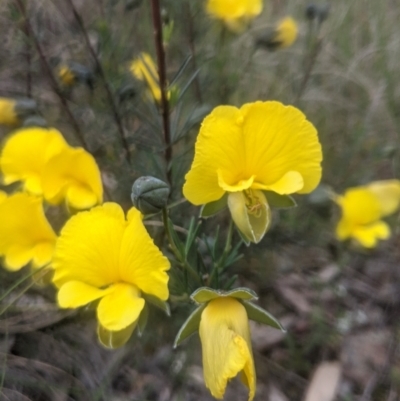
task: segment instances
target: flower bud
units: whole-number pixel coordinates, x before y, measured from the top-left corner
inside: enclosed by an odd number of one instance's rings
[[[167,204],[170,188],[166,183],[159,179],[149,176],[144,176],[137,179],[134,183],[132,187],[131,199],[135,207],[141,211],[145,215],[160,212]]]
[[[318,11],[318,6],[314,4],[308,4],[305,11],[306,18],[310,20],[314,20],[317,16],[319,12]]]

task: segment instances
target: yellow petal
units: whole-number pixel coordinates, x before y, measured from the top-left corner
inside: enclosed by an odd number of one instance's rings
[[[190,202],[196,205],[204,204],[215,201],[221,198],[225,191],[220,187],[218,179],[218,170],[222,171],[225,184],[233,186],[242,180],[247,180],[254,174],[245,175],[246,171],[244,148],[244,140],[242,134],[242,128],[243,119],[238,108],[231,106],[218,106],[203,121],[195,146],[195,157],[191,169],[186,175],[186,181],[183,188],[183,194]]]
[[[35,196],[24,193],[15,193],[4,200],[0,204],[0,255],[4,255],[6,259],[6,266],[11,269],[16,270],[22,267],[33,259],[34,261],[34,267],[40,267],[50,262],[56,239],[55,233],[45,217],[41,199]]]
[[[17,102],[13,99],[6,98],[0,97],[0,124],[3,125],[9,126],[13,126],[18,125],[19,121],[15,108]]]
[[[255,176],[254,175],[249,178],[250,179],[245,180],[241,180],[237,183],[235,185],[231,185],[227,184],[224,178],[224,174],[220,169],[217,171],[218,177],[218,181],[219,185],[223,190],[231,192],[236,192],[245,190],[251,187],[252,187],[254,180]]]
[[[144,299],[140,297],[140,291],[135,286],[120,283],[113,286],[109,294],[103,297],[100,302],[97,309],[97,314],[99,322],[106,330],[115,331],[119,331],[124,329],[137,321],[145,303]]]
[[[59,287],[69,281],[77,280],[96,287],[102,287],[120,281],[119,266],[121,243],[126,224],[123,211],[119,205],[114,203],[106,203],[89,211],[81,212],[70,218],[65,225],[57,242],[53,260],[53,266],[55,270],[53,281]]]
[[[289,171],[282,176],[279,180],[274,183],[269,185],[265,185],[258,183],[253,183],[252,188],[256,189],[260,189],[269,190],[277,193],[283,195],[295,193],[300,191],[304,186],[304,182],[303,178],[299,172],[295,171]]]
[[[271,218],[271,214],[269,206],[264,194],[260,191],[256,190],[250,190],[243,192],[233,192],[228,195],[228,206],[233,220],[238,228],[247,240],[254,243],[259,243],[270,226]]]
[[[380,204],[381,210],[381,216],[389,215],[395,212],[399,208],[400,204],[400,180],[385,180],[383,181],[378,181],[370,183],[366,188],[374,194],[377,198]]]
[[[245,144],[242,149],[246,156],[246,176],[256,175],[255,182],[268,186],[277,183],[290,172],[297,172],[303,179],[304,184],[302,188],[294,191],[300,193],[310,193],[318,184],[321,177],[321,169],[322,153],[316,130],[300,110],[291,106],[285,106],[281,103],[272,101],[270,102],[258,102],[245,104],[240,110],[244,120],[243,125],[243,136],[245,140]],[[289,194],[294,192],[285,192]]]
[[[390,228],[386,223],[382,221],[378,221],[378,222],[371,224],[367,226],[360,226],[355,229],[352,234],[352,237],[356,239],[361,245],[367,248],[372,248],[376,246],[379,239],[383,240],[389,238],[390,234]]]
[[[275,42],[279,43],[278,47],[283,48],[290,47],[294,43],[297,38],[298,33],[298,29],[296,21],[290,17],[286,17],[277,24],[276,31],[276,36],[274,39]]]
[[[164,301],[168,299],[169,294],[168,289],[168,274],[165,272],[170,269],[170,264],[168,260],[154,244],[151,238],[143,225],[141,213],[133,207],[128,214],[128,223],[122,239],[120,255],[120,276],[122,281],[130,283],[136,286],[145,293],[153,295]]]
[[[44,172],[42,181],[44,198],[51,204],[59,204],[65,197],[71,206],[77,209],[88,208],[102,202],[102,198],[103,192],[100,172],[95,160],[88,152],[81,148],[67,148],[50,159],[47,164]]]
[[[254,17],[260,14],[262,10],[263,6],[262,0],[208,0],[206,7],[207,13],[217,18],[225,20],[234,20],[243,17]]]
[[[69,281],[60,287],[57,298],[58,299],[58,303],[61,308],[77,308],[85,305],[91,302],[104,296],[110,292],[110,289],[100,289],[79,281]]]
[[[6,200],[8,196],[6,192],[0,190],[0,204],[5,200]]]
[[[219,399],[223,398],[228,381],[233,378],[239,373],[243,372],[245,377],[244,384],[248,386],[249,390],[249,401],[254,398],[255,390],[255,370],[251,347],[250,337],[247,314],[242,304],[238,301],[232,298],[220,298],[210,301],[202,313],[199,330],[202,347],[203,366],[205,383],[215,398]]]
[[[3,175],[4,184],[10,184],[17,181],[24,181],[26,190],[39,195],[42,193],[41,182],[43,172],[48,160],[61,151],[68,147],[61,133],[54,129],[36,128],[27,128],[19,130],[6,141],[0,157],[0,165]]]

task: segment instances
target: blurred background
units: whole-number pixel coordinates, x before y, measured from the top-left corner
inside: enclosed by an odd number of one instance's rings
[[[232,33],[205,13],[205,0],[162,0],[167,73],[171,89],[171,132],[174,145],[171,166],[172,188],[171,201],[181,201],[183,180],[193,158],[193,145],[202,119],[218,104],[240,105],[257,100],[276,100],[299,107],[317,128],[324,153],[322,186],[309,196],[296,196],[298,208],[274,211],[272,228],[258,246],[242,247],[243,257],[230,268],[239,285],[254,289],[260,296],[259,304],[280,319],[288,333],[251,323],[258,386],[255,400],[356,401],[398,401],[400,389],[399,329],[400,305],[400,244],[399,215],[391,216],[392,237],[371,251],[346,243],[338,243],[334,230],[341,211],[326,197],[325,187],[342,194],[346,188],[373,181],[399,177],[400,91],[400,4],[395,0],[338,0],[329,3],[286,0],[264,0],[264,12],[242,33]],[[71,145],[88,147],[101,168],[107,199],[117,201],[126,209],[130,207],[131,183],[143,174],[167,179],[161,118],[157,103],[149,97],[145,83],[135,79],[130,69],[133,60],[146,51],[156,60],[150,4],[147,0],[73,0],[74,9],[69,0],[0,1],[0,97],[36,99],[39,122],[60,129]],[[94,309],[68,311],[57,309],[53,288],[22,284],[2,301],[2,307],[15,298],[12,308],[0,316],[0,400],[65,401],[73,400],[120,401],[213,400],[203,384],[200,343],[197,333],[175,350],[171,348],[175,334],[193,307],[189,302],[172,304],[171,318],[153,309],[144,335],[140,338],[134,335],[127,345],[115,351],[104,350],[97,342]],[[300,31],[293,46],[272,51],[260,42],[283,17],[292,16]],[[185,202],[170,212],[174,223],[187,228],[190,216],[198,216],[198,209]],[[226,210],[203,224],[205,239],[219,227],[223,236],[230,216]],[[0,289],[3,293],[28,272],[11,273],[0,269]],[[248,392],[234,379],[225,394],[225,400],[245,400]],[[154,239],[162,247],[163,230],[155,224],[147,225]],[[310,14],[310,5],[324,8],[326,16],[320,20]],[[60,227],[60,210],[48,210],[56,229]],[[10,127],[0,126],[2,141],[11,131]],[[129,148],[131,163],[123,156]]]

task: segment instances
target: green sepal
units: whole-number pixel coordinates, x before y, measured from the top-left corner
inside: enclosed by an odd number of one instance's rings
[[[219,200],[212,202],[203,205],[200,211],[200,215],[199,217],[203,218],[207,218],[212,216],[223,210],[223,209],[227,207],[228,194],[226,192]]]
[[[202,313],[206,306],[206,304],[202,304],[193,311],[181,327],[177,335],[176,335],[173,347],[176,348],[180,343],[191,335],[198,330]]]
[[[248,318],[255,321],[275,328],[279,329],[284,332],[287,332],[280,323],[275,317],[265,310],[257,305],[247,301],[243,300],[242,302],[247,312]]]
[[[99,324],[98,325],[97,331],[99,342],[105,347],[109,349],[115,349],[125,345],[130,338],[137,324],[137,321],[122,330],[116,331],[109,331]]]
[[[236,225],[235,225],[237,232],[238,232],[241,239],[246,246],[249,247],[251,242],[249,240],[240,230]]]
[[[276,192],[269,191],[263,190],[265,191],[262,191],[266,197],[270,207],[277,208],[292,208],[297,206],[296,202],[291,196],[287,195],[281,195],[276,193]]]
[[[199,304],[208,302],[214,299],[225,297],[230,297],[242,300],[248,300],[246,301],[254,300],[258,299],[257,294],[252,290],[247,288],[241,287],[233,289],[229,291],[216,290],[208,287],[201,287],[194,292],[191,296],[192,300]]]
[[[156,297],[152,295],[146,294],[142,294],[142,295],[146,302],[147,302],[158,308],[164,312],[165,312],[167,316],[170,316],[170,307],[168,303],[163,301]]]
[[[142,336],[148,321],[149,312],[149,308],[146,303],[145,303],[144,307],[140,313],[137,325],[138,331],[138,336],[140,337]]]

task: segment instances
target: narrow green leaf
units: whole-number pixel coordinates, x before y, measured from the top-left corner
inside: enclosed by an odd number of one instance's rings
[[[152,295],[146,294],[142,294],[142,295],[146,302],[147,302],[158,308],[164,312],[165,312],[167,316],[170,316],[170,308],[168,303],[163,301],[156,297]]]
[[[203,311],[206,306],[206,304],[201,305],[193,311],[181,327],[175,339],[173,348],[175,348],[184,340],[197,331],[200,323],[201,315]]]
[[[257,322],[276,328],[286,332],[286,331],[276,318],[268,312],[259,306],[247,301],[243,300],[242,302],[247,312],[248,318]]]
[[[262,191],[266,197],[269,205],[271,206],[269,207],[280,208],[290,208],[295,207],[298,205],[295,201],[291,196],[287,195],[281,195],[271,191]]]
[[[188,65],[192,58],[192,56],[190,53],[186,58],[181,65],[179,69],[171,81],[170,86],[173,86],[177,81],[180,77]]]
[[[227,205],[228,195],[226,192],[219,200],[212,202],[203,205],[200,211],[200,217],[203,218],[207,218],[212,216],[223,210]]]

